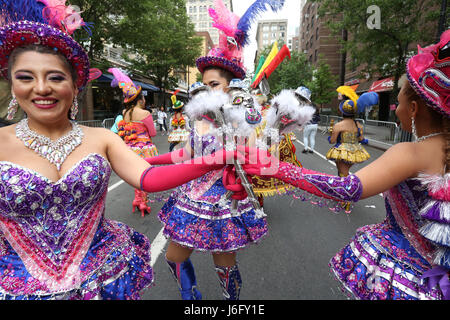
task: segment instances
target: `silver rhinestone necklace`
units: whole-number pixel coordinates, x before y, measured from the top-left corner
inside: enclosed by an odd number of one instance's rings
[[[415,142],[419,142],[424,140],[428,138],[434,137],[435,136],[440,135],[443,133],[441,132],[435,132],[437,133],[433,133],[425,136],[418,137]]]
[[[65,135],[54,141],[47,137],[39,134],[29,128],[27,117],[18,123],[16,127],[16,137],[24,142],[25,146],[31,149],[50,162],[55,165],[58,171],[60,170],[61,166],[67,157],[75,148],[81,144],[83,136],[83,133],[80,127],[76,123],[71,121],[72,129]]]

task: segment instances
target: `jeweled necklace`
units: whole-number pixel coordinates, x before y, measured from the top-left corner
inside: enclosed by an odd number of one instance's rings
[[[39,134],[29,128],[27,117],[18,123],[16,127],[16,137],[24,142],[25,146],[31,149],[50,162],[55,165],[58,171],[60,170],[61,166],[67,157],[75,148],[81,144],[83,136],[83,133],[81,129],[76,123],[71,121],[72,129],[65,135],[54,141],[47,137]]]
[[[441,132],[436,132],[438,133],[434,133],[424,136],[418,137],[415,142],[419,142],[431,137],[435,136],[440,135],[443,133]]]

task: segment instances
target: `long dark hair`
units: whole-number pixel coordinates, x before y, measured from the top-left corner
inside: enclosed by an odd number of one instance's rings
[[[133,100],[126,103],[124,103],[124,108],[122,112],[123,112],[123,118],[130,110],[130,122],[132,119],[132,115],[134,107],[136,106],[138,101],[144,99],[144,97],[142,91],[133,99]]]

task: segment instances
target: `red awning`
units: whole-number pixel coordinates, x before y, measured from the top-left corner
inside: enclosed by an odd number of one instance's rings
[[[369,91],[378,92],[390,91],[392,90],[394,86],[394,82],[392,77],[388,78],[387,78],[373,82],[373,83],[370,88]]]

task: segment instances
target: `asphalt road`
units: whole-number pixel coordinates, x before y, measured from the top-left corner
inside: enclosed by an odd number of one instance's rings
[[[328,266],[329,261],[339,249],[345,246],[358,228],[365,225],[381,222],[385,215],[383,197],[377,196],[357,202],[351,214],[334,213],[327,208],[320,208],[310,203],[296,200],[289,196],[265,197],[264,207],[269,225],[269,233],[258,244],[252,245],[238,252],[238,260],[243,282],[241,293],[241,300],[338,300],[347,299],[340,289],[339,284],[333,277]],[[134,196],[133,188],[113,174],[110,181],[110,190],[107,197],[106,218],[120,221],[127,224],[148,237],[152,243],[152,261],[154,265],[155,285],[143,293],[143,300],[180,300],[177,286],[165,263],[164,258],[167,241],[161,234],[162,225],[156,216],[163,203],[152,203],[152,213],[142,218],[139,212],[131,213],[131,203]],[[194,252],[191,259],[195,267],[198,285],[204,300],[221,300],[222,296],[211,255],[207,253]],[[312,154],[303,154],[302,133],[297,133],[298,141],[295,142],[298,157],[304,167],[331,174],[337,174],[335,166],[323,157],[330,147],[325,135],[318,132],[316,139],[316,152]],[[154,141],[160,153],[168,153],[167,135],[162,136],[159,132]],[[369,162],[380,156],[384,151],[368,146],[367,149],[371,155]],[[355,165],[350,171],[355,172],[363,165]]]

